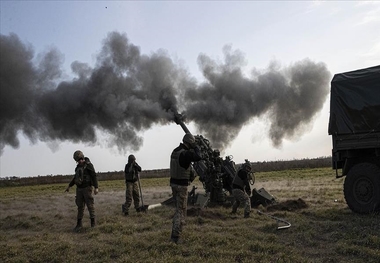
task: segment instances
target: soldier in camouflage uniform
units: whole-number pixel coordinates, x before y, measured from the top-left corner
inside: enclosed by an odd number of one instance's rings
[[[171,187],[176,209],[172,224],[171,241],[175,243],[179,242],[180,237],[187,213],[188,185],[195,179],[195,174],[192,168],[192,163],[201,160],[199,150],[195,146],[195,139],[193,135],[189,134],[185,134],[183,141],[178,147],[174,149],[171,155],[170,166],[170,185]]]
[[[134,155],[129,155],[128,159],[128,163],[125,166],[124,172],[125,172],[126,194],[126,200],[124,205],[122,206],[124,215],[128,215],[129,213],[129,209],[131,205],[133,199],[134,205],[134,207],[138,213],[139,212],[141,211],[139,204],[140,202],[139,183],[138,185],[139,176],[139,172],[141,172],[141,167],[137,164],[136,159]]]
[[[252,168],[249,162],[245,162],[242,166],[238,171],[233,181],[232,189],[232,193],[235,199],[232,209],[232,214],[236,214],[237,210],[241,203],[245,204],[244,205],[244,218],[248,218],[250,215],[251,208],[251,204],[250,200],[251,190],[249,182],[250,175],[249,173],[251,172]]]
[[[91,223],[91,227],[95,227],[95,209],[94,205],[93,188],[95,196],[98,192],[98,182],[96,173],[93,165],[88,158],[84,156],[82,152],[78,150],[79,151],[75,151],[73,157],[77,164],[74,177],[71,181],[66,189],[66,192],[69,192],[70,187],[76,184],[76,196],[75,201],[78,208],[77,217],[77,224],[73,231],[79,232],[82,227],[82,221],[84,213],[85,205],[87,206],[89,212]]]

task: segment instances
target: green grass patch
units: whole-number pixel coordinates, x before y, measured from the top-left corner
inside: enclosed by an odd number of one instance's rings
[[[100,192],[95,198],[97,226],[91,229],[87,208],[85,211],[84,226],[80,234],[72,231],[76,223],[75,188],[64,194],[67,184],[0,187],[0,254],[3,262],[182,262],[310,262],[380,262],[380,236],[379,215],[360,215],[352,213],[344,202],[342,179],[335,179],[335,174],[329,167],[317,169],[297,169],[274,172],[257,172],[255,187],[263,187],[277,198],[280,203],[302,199],[307,206],[291,210],[277,210],[268,212],[265,207],[259,207],[262,211],[291,222],[292,227],[282,230],[277,230],[278,222],[264,215],[259,215],[254,208],[249,219],[243,219],[243,208],[239,208],[237,215],[230,215],[230,207],[213,207],[205,208],[199,213],[187,217],[182,236],[184,243],[177,245],[169,242],[174,208],[163,206],[137,214],[132,208],[129,216],[122,216],[121,205],[124,201],[125,184],[123,180],[100,181]],[[144,202],[153,204],[170,196],[169,178],[141,179]],[[202,184],[196,179],[197,190],[202,191]]]

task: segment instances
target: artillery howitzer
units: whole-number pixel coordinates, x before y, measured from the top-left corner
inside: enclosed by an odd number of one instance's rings
[[[197,148],[199,149],[202,156],[202,160],[194,163],[193,167],[203,185],[205,191],[205,195],[195,194],[195,185],[189,193],[189,202],[194,205],[199,205],[203,207],[209,204],[215,204],[222,205],[229,201],[232,201],[232,183],[237,171],[235,164],[231,155],[225,157],[225,159],[221,158],[219,150],[213,149],[210,144],[209,140],[201,135],[193,135],[195,138]],[[185,133],[191,133],[184,123],[184,116],[176,112],[174,114],[174,119],[175,123],[181,126]],[[251,184],[254,185],[254,175],[252,171],[251,176]],[[250,162],[247,159],[246,162]]]
[[[211,146],[209,140],[200,135],[193,135],[195,139],[195,144],[199,151],[202,158],[200,161],[194,163],[193,167],[203,185],[205,192],[204,194],[198,194],[195,192],[197,188],[194,185],[188,195],[188,204],[198,206],[201,208],[211,205],[232,205],[233,200],[232,191],[233,180],[237,172],[235,164],[231,155],[225,157],[225,159],[221,158],[219,150],[214,150]],[[260,190],[252,189],[251,204],[251,208],[261,204],[265,206],[275,203],[275,198],[262,188]],[[174,111],[174,119],[175,123],[181,126],[185,133],[192,134],[184,123],[184,116]],[[277,226],[277,229],[284,229],[288,228],[292,225],[284,220],[262,212],[258,210],[259,215],[265,215],[276,220],[277,224],[281,223],[286,225]],[[167,200],[159,204],[152,206],[152,208],[162,205],[170,205],[174,203],[173,196]],[[254,172],[249,173],[250,184],[253,185],[255,181]],[[246,158],[245,162],[251,164]]]

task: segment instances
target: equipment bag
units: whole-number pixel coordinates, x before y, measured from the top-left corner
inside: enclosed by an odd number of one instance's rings
[[[260,205],[260,204],[264,206],[264,207],[274,203],[276,202],[275,198],[263,188],[262,188],[258,190],[255,187],[252,192],[251,201],[251,207],[256,207]]]

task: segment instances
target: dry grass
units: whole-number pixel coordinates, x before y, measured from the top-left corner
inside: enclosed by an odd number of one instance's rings
[[[0,188],[0,258],[2,262],[380,262],[380,230],[378,214],[364,216],[352,213],[345,203],[342,192],[343,179],[335,179],[333,171],[329,168],[303,169],[260,173],[256,174],[255,188],[264,188],[276,197],[280,204],[300,199],[307,204],[306,208],[300,207],[270,210],[270,214],[287,220],[293,224],[289,229],[276,230],[276,221],[265,216],[255,213],[248,219],[242,218],[242,208],[237,216],[229,215],[230,207],[219,207],[207,208],[197,213],[189,213],[183,236],[184,244],[176,245],[169,242],[173,208],[164,206],[142,213],[132,212],[128,218],[121,215],[121,205],[124,201],[124,181],[102,181],[100,187],[101,192],[96,196],[97,228],[90,229],[87,209],[84,220],[84,229],[82,233],[73,233],[72,230],[76,223],[75,190],[64,194],[65,185],[61,184],[40,186],[6,187]],[[167,177],[160,179],[145,179],[141,181],[145,205],[162,202],[171,196]],[[202,186],[197,182],[198,192],[202,192]]]

